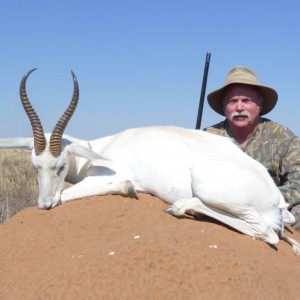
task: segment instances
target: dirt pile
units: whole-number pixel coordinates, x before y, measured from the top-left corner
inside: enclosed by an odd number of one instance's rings
[[[290,245],[283,241],[274,247],[239,233],[208,218],[198,221],[188,217],[178,219],[163,212],[167,205],[157,198],[146,194],[139,194],[139,201],[118,196],[95,197],[68,203],[49,211],[40,210],[36,207],[27,208],[13,217],[0,227],[0,253],[1,257],[0,280],[0,299],[162,299],[300,299],[300,257],[295,256]],[[300,233],[288,233],[300,242]]]

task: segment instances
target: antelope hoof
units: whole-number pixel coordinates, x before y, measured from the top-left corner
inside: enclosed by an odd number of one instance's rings
[[[165,212],[171,215],[178,216],[180,215],[179,211],[175,208],[174,207],[171,207],[164,209],[164,213]]]
[[[136,198],[137,200],[138,196],[137,198],[137,193],[134,186],[131,181],[128,180],[126,183],[127,194],[129,197]]]

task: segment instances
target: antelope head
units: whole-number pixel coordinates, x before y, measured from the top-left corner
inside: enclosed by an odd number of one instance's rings
[[[75,74],[72,72],[74,86],[73,97],[67,109],[57,123],[51,134],[44,134],[43,128],[39,118],[32,106],[27,96],[26,89],[26,81],[29,75],[36,69],[32,69],[23,76],[20,86],[20,98],[31,124],[33,132],[33,145],[31,159],[38,176],[39,190],[38,207],[44,209],[49,209],[55,207],[60,203],[60,199],[65,177],[66,177],[70,163],[69,157],[70,149],[63,141],[63,133],[76,108],[79,97],[79,89],[77,80]]]

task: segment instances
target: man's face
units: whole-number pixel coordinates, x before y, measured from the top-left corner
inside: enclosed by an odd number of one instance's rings
[[[248,85],[238,84],[235,84],[228,86],[223,95],[223,105],[224,113],[230,125],[236,127],[243,128],[256,126],[258,122],[260,113],[262,108],[263,99],[259,91],[256,87]]]

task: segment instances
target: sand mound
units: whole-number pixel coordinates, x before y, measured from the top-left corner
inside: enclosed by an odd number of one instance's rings
[[[138,200],[115,196],[95,197],[68,203],[49,211],[40,210],[36,207],[27,208],[13,217],[0,227],[0,254],[1,258],[0,279],[0,299],[163,299],[300,299],[300,257],[295,256],[290,245],[282,240],[275,248],[263,242],[254,240],[208,218],[198,221],[188,217],[179,219],[162,212],[167,205],[157,198],[146,194],[140,194]],[[289,235],[300,241],[300,234],[292,231]]]

